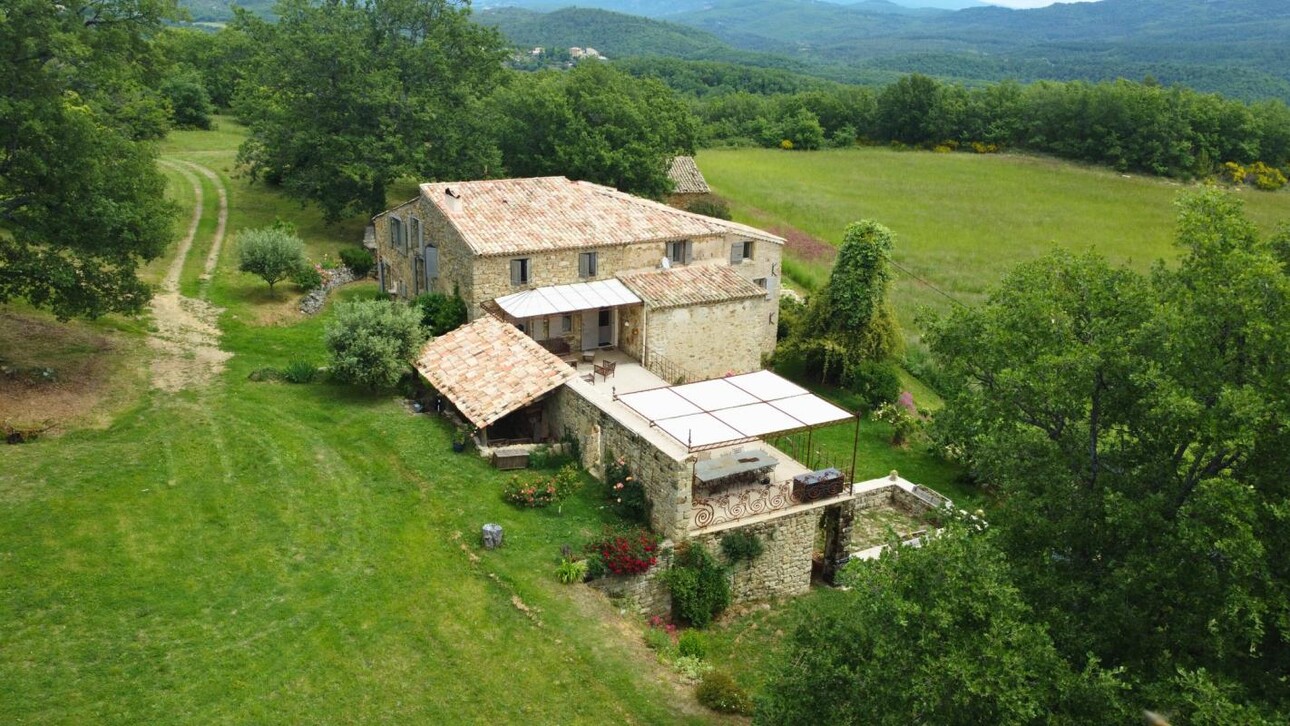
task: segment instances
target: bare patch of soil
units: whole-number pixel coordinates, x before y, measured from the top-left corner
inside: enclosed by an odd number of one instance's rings
[[[141,383],[140,376],[130,373],[138,370],[139,346],[122,333],[97,329],[90,324],[76,321],[61,323],[43,314],[0,311],[0,383],[0,420],[16,428],[42,428],[53,425],[53,431],[72,424],[96,427],[110,424],[111,415]]]

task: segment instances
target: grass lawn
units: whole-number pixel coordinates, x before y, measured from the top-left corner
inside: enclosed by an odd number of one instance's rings
[[[913,320],[920,305],[942,312],[952,304],[937,289],[968,305],[981,302],[987,289],[1014,265],[1059,247],[1080,251],[1094,247],[1114,261],[1145,271],[1157,259],[1173,259],[1174,202],[1186,186],[1157,178],[1134,176],[1038,157],[1015,155],[936,154],[929,152],[899,152],[883,147],[807,152],[788,152],[764,149],[704,150],[697,158],[705,176],[716,192],[729,199],[737,220],[761,226],[788,225],[837,246],[847,223],[865,218],[877,220],[897,233],[895,261],[919,279],[898,270],[892,301],[907,332],[914,333]],[[1290,219],[1290,190],[1274,193],[1242,191],[1248,214],[1265,232]],[[827,279],[827,267],[798,258],[786,263],[786,270],[808,283]]]
[[[552,575],[561,547],[597,531],[607,516],[590,489],[566,503],[563,513],[511,508],[498,497],[503,476],[472,456],[451,454],[448,428],[430,417],[409,414],[396,397],[327,384],[294,385],[249,382],[250,371],[300,358],[324,362],[320,333],[328,313],[306,320],[293,311],[289,284],[279,300],[266,300],[260,280],[236,272],[235,232],[282,218],[297,224],[314,259],[360,239],[363,219],[327,228],[313,211],[230,175],[239,129],[222,119],[220,131],[175,133],[161,153],[203,164],[220,173],[231,201],[229,232],[208,297],[221,308],[222,347],[234,354],[223,374],[207,387],[164,395],[135,380],[104,429],[80,429],[0,451],[0,722],[138,723],[142,722],[685,723],[711,719],[642,648],[634,626],[585,588],[560,586]],[[180,286],[189,296],[201,290],[198,280],[217,209],[216,185],[202,179],[205,214]],[[123,362],[146,351],[144,325],[109,317],[76,330],[114,331]],[[64,342],[29,348],[27,364],[62,364],[86,347],[73,335]],[[488,521],[504,525],[507,546],[489,553],[479,548],[479,528]],[[194,197],[189,179],[168,170],[173,197],[190,212]],[[344,289],[339,297],[371,295],[375,285],[361,284]],[[40,315],[10,306],[0,311],[22,322]],[[149,267],[149,278],[160,279],[165,263]]]

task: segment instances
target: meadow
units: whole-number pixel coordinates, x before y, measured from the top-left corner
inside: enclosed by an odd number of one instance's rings
[[[916,318],[921,308],[941,314],[956,303],[978,304],[1012,266],[1060,247],[1076,251],[1095,249],[1113,262],[1144,271],[1157,261],[1174,259],[1175,201],[1188,185],[1029,155],[900,151],[882,147],[796,152],[762,149],[709,149],[696,158],[713,190],[730,200],[737,220],[764,227],[795,229],[835,246],[840,244],[847,223],[873,218],[897,234],[894,260],[899,267],[892,292],[893,305],[913,344],[918,345]],[[1290,220],[1290,191],[1272,192],[1240,191],[1249,216],[1265,233]],[[784,268],[797,284],[810,289],[827,280],[830,258],[792,245]]]
[[[1,311],[0,329],[31,323],[56,340],[24,347],[30,363],[61,367],[82,336],[111,336],[98,371],[111,378],[110,410],[86,416],[33,443],[0,449],[0,721],[98,723],[338,722],[683,723],[711,720],[685,687],[643,650],[635,624],[587,588],[561,586],[552,575],[563,544],[578,545],[611,518],[590,486],[556,512],[513,509],[499,498],[504,477],[476,457],[451,453],[449,429],[438,420],[408,412],[399,396],[328,384],[292,385],[248,381],[250,371],[298,359],[325,362],[320,333],[328,313],[306,319],[294,310],[294,293],[270,299],[262,281],[237,272],[233,237],[225,241],[213,281],[198,279],[214,228],[216,187],[206,179],[204,215],[179,287],[223,307],[221,345],[235,356],[210,385],[170,394],[146,387],[147,322],[115,317],[60,326],[45,315],[15,305]],[[313,211],[230,174],[241,130],[225,118],[217,132],[176,132],[161,150],[164,158],[192,160],[218,172],[230,199],[229,235],[282,218],[298,225],[314,260],[360,238],[363,220],[326,228]],[[479,527],[487,521],[504,525],[507,545],[492,552],[479,548]],[[183,174],[167,171],[175,201],[191,212],[195,195]],[[373,295],[373,283],[343,289],[341,298]],[[147,270],[155,281],[169,262],[163,259]]]

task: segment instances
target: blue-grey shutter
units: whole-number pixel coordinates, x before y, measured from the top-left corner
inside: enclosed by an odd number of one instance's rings
[[[743,258],[743,242],[737,242],[732,244],[730,250],[730,264],[737,264],[741,262]]]
[[[427,280],[427,288],[429,288],[429,281],[435,279],[439,276],[439,256],[437,247],[429,246],[424,249],[425,273]]]

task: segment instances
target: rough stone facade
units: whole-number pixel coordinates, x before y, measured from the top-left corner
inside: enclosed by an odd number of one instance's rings
[[[610,576],[592,582],[592,586],[600,590],[614,600],[616,605],[626,612],[643,617],[659,616],[666,618],[670,617],[672,605],[670,592],[661,575],[671,566],[672,543],[664,541],[660,549],[659,562],[647,572],[637,576]]]
[[[720,543],[722,537],[732,531],[745,531],[754,533],[759,537],[764,547],[763,554],[750,562],[741,562],[732,569],[731,595],[733,604],[756,600],[799,595],[809,590],[812,570],[812,556],[824,508],[815,508],[741,528],[736,528],[714,533],[698,535],[693,539],[709,549],[716,557],[721,558]]]
[[[624,245],[598,246],[593,235],[582,248],[556,251],[522,252],[500,256],[477,256],[437,206],[422,195],[374,217],[373,224],[378,262],[378,275],[390,293],[406,299],[427,291],[450,294],[456,291],[466,300],[471,321],[483,313],[482,303],[526,289],[612,278],[619,273],[658,268],[667,251],[667,240],[659,239]],[[782,245],[767,241],[752,240],[751,257],[731,263],[731,246],[747,240],[734,232],[691,239],[690,265],[728,264],[749,281],[765,280],[774,312],[780,286]],[[438,248],[439,274],[431,278],[417,274],[417,259],[423,259],[426,246]],[[511,284],[510,260],[529,258],[530,282],[520,285]],[[597,252],[597,274],[585,278],[579,275],[579,253]],[[401,220],[409,238],[406,246],[396,245],[390,231],[392,217]],[[420,236],[414,232],[414,219],[420,226]]]
[[[683,457],[676,457],[658,448],[607,412],[566,386],[558,390],[552,409],[555,413],[555,430],[572,436],[578,441],[584,467],[598,477],[604,477],[604,462],[612,455],[623,458],[634,475],[642,484],[651,503],[651,529],[663,537],[676,540],[685,538],[688,528],[690,505],[691,464]]]
[[[644,362],[648,368],[653,356],[660,356],[671,364],[685,371],[689,381],[723,376],[729,373],[746,373],[762,369],[763,358],[773,352],[776,341],[776,324],[773,317],[774,303],[765,297],[705,305],[648,310],[645,326],[648,352]]]

